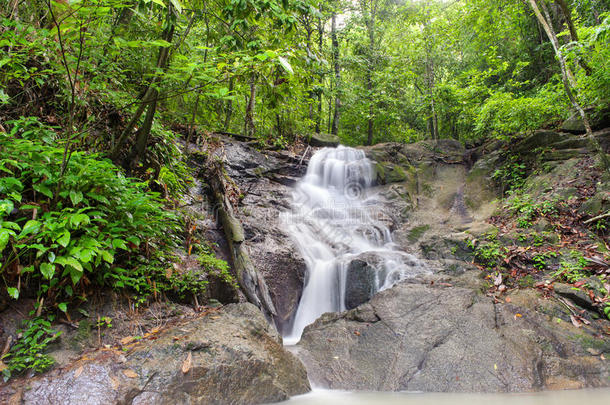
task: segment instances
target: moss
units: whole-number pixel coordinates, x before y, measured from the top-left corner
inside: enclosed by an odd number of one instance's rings
[[[90,342],[92,336],[92,332],[93,326],[92,322],[87,319],[82,319],[78,324],[78,328],[76,334],[71,338],[69,343],[71,347],[75,350],[81,350],[88,346]]]
[[[426,224],[421,226],[415,227],[410,230],[408,236],[408,240],[413,243],[420,239],[423,234],[430,229],[430,225]]]

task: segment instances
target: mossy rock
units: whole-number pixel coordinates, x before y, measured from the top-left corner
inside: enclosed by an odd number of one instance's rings
[[[311,134],[309,137],[309,145],[316,147],[334,147],[340,144],[340,138],[336,135],[320,133],[321,134]]]

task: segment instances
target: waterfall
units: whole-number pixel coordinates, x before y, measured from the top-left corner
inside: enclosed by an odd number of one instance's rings
[[[325,148],[318,151],[311,158],[305,176],[297,184],[293,192],[291,210],[282,214],[282,221],[304,258],[307,268],[303,293],[297,310],[295,314],[291,333],[284,337],[285,344],[294,344],[299,340],[304,328],[315,321],[322,313],[342,311],[362,303],[375,293],[390,287],[402,279],[426,271],[414,256],[398,251],[392,241],[390,230],[383,222],[384,214],[377,195],[372,190],[375,174],[373,165],[361,150],[340,146],[336,148]]]

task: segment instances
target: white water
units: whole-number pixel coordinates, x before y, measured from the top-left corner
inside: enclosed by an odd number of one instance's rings
[[[374,290],[379,291],[390,287],[400,280],[424,271],[424,267],[411,255],[396,250],[389,230],[380,219],[383,218],[376,195],[371,192],[375,175],[373,166],[363,151],[341,146],[335,148],[325,148],[315,153],[309,163],[306,176],[298,182],[293,193],[292,210],[283,214],[283,221],[306,261],[307,271],[303,293],[295,317],[291,333],[284,337],[285,344],[295,344],[300,338],[304,328],[324,313],[345,310],[347,271],[349,263],[358,256],[365,254],[369,257],[376,257]]]

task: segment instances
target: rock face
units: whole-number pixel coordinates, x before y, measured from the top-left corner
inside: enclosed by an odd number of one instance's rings
[[[610,342],[603,348],[597,348],[594,356],[587,346],[592,339],[588,331],[576,330],[566,321],[564,326],[551,325],[551,317],[529,308],[527,303],[536,302],[537,298],[514,296],[512,301],[520,304],[494,303],[470,287],[448,287],[428,284],[403,283],[378,294],[369,302],[353,310],[338,314],[325,314],[312,325],[306,328],[300,344],[300,355],[306,364],[313,383],[335,389],[360,390],[462,392],[502,392],[607,386],[610,375],[610,362],[599,358],[601,352],[610,352]],[[533,290],[522,294],[536,294]]]
[[[241,191],[242,197],[236,211],[245,231],[245,246],[254,265],[264,277],[277,313],[274,321],[279,331],[289,330],[301,296],[306,267],[304,260],[286,232],[280,214],[288,209],[293,185],[306,172],[308,154],[304,158],[287,152],[260,151],[243,143],[228,139],[223,139],[222,157],[228,175]],[[216,230],[208,237],[212,240],[223,240],[222,230]]]
[[[12,399],[14,403],[33,404],[185,404],[246,404],[275,402],[285,400],[294,395],[305,393],[310,389],[305,369],[293,355],[283,349],[279,336],[267,323],[258,309],[250,304],[231,304],[217,312],[179,326],[159,332],[155,339],[138,344],[123,354],[118,350],[104,350],[93,353],[64,369],[60,369],[28,381],[26,386],[5,388],[14,391]]]

